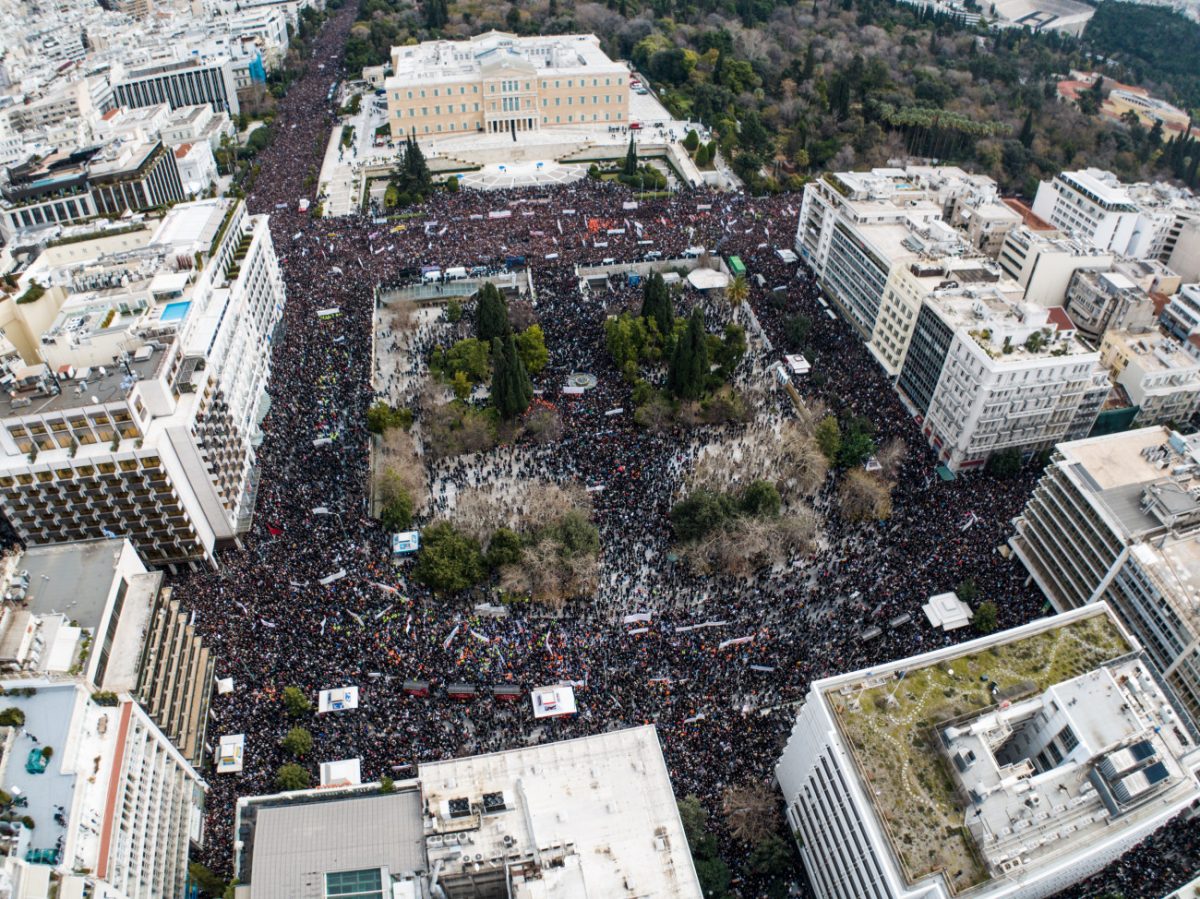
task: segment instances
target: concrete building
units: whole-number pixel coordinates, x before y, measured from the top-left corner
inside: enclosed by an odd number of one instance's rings
[[[161,131],[162,140],[169,146],[175,147],[185,143],[193,144],[207,143],[214,152],[219,149],[222,136],[235,137],[237,131],[225,112],[214,112],[210,106],[202,104],[192,106],[180,107],[170,112],[168,118]]]
[[[900,375],[923,302],[947,290],[983,288],[994,292],[1008,302],[1018,304],[1025,298],[1021,286],[1002,276],[998,267],[989,260],[976,257],[930,257],[919,262],[893,266],[885,286],[882,300],[868,349],[891,378]]]
[[[1166,262],[1170,269],[1178,274],[1184,282],[1200,282],[1200,220],[1194,219],[1189,221],[1179,223],[1178,228],[1174,230],[1174,241],[1171,246]]]
[[[1138,223],[1139,211],[1127,192],[1111,174],[1097,169],[1087,169],[1075,172],[1062,172],[1049,181],[1040,183],[1032,208],[1034,213],[1064,232],[1100,250],[1129,255],[1145,255],[1131,252],[1128,247],[1135,241],[1135,227]]]
[[[618,127],[629,124],[629,71],[625,65],[608,59],[595,35],[565,35],[524,37],[493,31],[462,41],[429,41],[417,45],[392,47],[391,59],[393,75],[385,81],[389,122],[393,137],[412,135],[424,139],[468,133],[517,133],[567,125],[610,123]]]
[[[80,896],[110,899],[185,895],[189,847],[202,840],[204,781],[134,701],[90,692],[82,685],[34,680],[6,681],[5,706],[19,709],[25,715],[22,729],[5,728],[5,751],[0,761],[0,778],[11,795],[24,797],[24,811],[37,826],[0,837],[9,856],[9,873],[20,881],[22,899]],[[31,697],[14,693],[24,687],[37,691]]]
[[[501,752],[419,764],[416,779],[398,784],[394,793],[380,794],[377,784],[239,799],[234,827],[238,899],[292,899],[301,895],[375,897],[440,895],[450,899],[583,899],[590,896],[652,896],[656,899],[698,899],[702,896],[655,729],[644,726]]]
[[[1200,615],[1196,611],[1200,590],[1200,498],[1196,497],[1197,475],[1200,470],[1200,439],[1183,437],[1163,427],[1152,427],[1061,444],[1021,515],[1015,521],[1016,530],[1008,543],[1056,610],[1067,610],[1105,599],[1148,650],[1153,661],[1194,718],[1200,711]]]
[[[216,183],[219,176],[216,160],[209,144],[205,142],[195,143],[184,143],[173,149],[183,189],[187,197],[194,198],[206,194]]]
[[[1167,305],[1162,316],[1162,322],[1169,332],[1181,340],[1187,340],[1190,335],[1200,332],[1200,282],[1182,286]]]
[[[1200,362],[1184,350],[1177,341],[1163,335],[1156,330],[1122,331],[1111,330],[1106,333],[1100,346],[1101,363],[1110,371],[1113,381],[1123,387],[1132,402],[1140,408],[1134,423],[1140,426],[1189,422],[1200,410]]]
[[[137,107],[166,103],[173,109],[206,103],[215,111],[224,111],[233,119],[240,113],[237,95],[237,88],[230,59],[205,60],[182,59],[173,61],[126,69],[122,66],[116,66],[110,76],[116,102],[121,106]]]
[[[213,656],[162,584],[163,573],[146,568],[129,540],[113,538],[33,548],[12,554],[0,567],[0,593],[7,601],[0,618],[0,676],[75,681],[94,691],[133,696],[190,764],[198,768],[204,756],[204,740],[213,685]]]
[[[865,341],[870,339],[875,328],[886,285],[894,267],[920,261],[917,252],[906,247],[905,242],[916,230],[936,226],[948,249],[953,242],[951,229],[941,221],[942,205],[917,186],[902,169],[876,169],[870,172],[829,173],[805,186],[796,239],[796,251],[814,270],[825,293]]]
[[[184,192],[174,154],[161,141],[153,140],[93,147],[67,154],[56,154],[5,169],[5,181],[0,182],[0,237],[9,240],[20,231],[73,223],[99,216],[117,217],[127,211],[137,212],[171,205],[183,199]]]
[[[1027,453],[1050,448],[1062,440],[1085,436],[1090,430],[1109,391],[1107,375],[1096,352],[1079,341],[1068,316],[1059,308],[1049,310],[1027,303],[1015,303],[995,285],[968,285],[936,291],[922,302],[896,388],[917,417],[926,438],[950,471],[981,467],[993,452],[1015,448]]]
[[[1121,272],[1080,269],[1074,272],[1068,285],[1065,300],[1065,308],[1082,335],[1097,344],[1108,330],[1143,330],[1153,327],[1156,320],[1155,305],[1149,294]]]
[[[1069,284],[1074,273],[1079,270],[1106,271],[1112,268],[1116,257],[1112,253],[1103,252],[1077,240],[1066,238],[1055,232],[1035,231],[1024,224],[1007,231],[997,261],[1005,274],[1023,287],[1028,301],[1047,307],[1064,305]]]
[[[113,535],[128,536],[149,564],[212,561],[215,548],[234,542],[251,524],[257,481],[255,450],[266,411],[271,342],[283,312],[284,290],[265,216],[249,216],[240,201],[217,199],[178,205],[152,227],[48,248],[23,275],[23,290],[34,284],[45,293],[33,302],[0,304],[0,328],[22,354],[22,365],[3,376],[7,395],[0,399],[0,505],[23,539],[37,545]],[[107,246],[134,241],[135,248],[109,253]]]
[[[1101,869],[1200,797],[1196,728],[1154,672],[1145,652],[1103,603],[961,644],[812,683],[775,772],[813,891],[822,899],[947,899],[952,896],[1033,899],[1049,896]]]

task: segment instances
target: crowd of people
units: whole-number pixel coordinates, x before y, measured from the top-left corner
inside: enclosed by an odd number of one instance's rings
[[[773,248],[792,245],[798,198],[757,198],[692,189],[638,203],[624,187],[594,182],[534,191],[439,192],[400,223],[360,215],[316,220],[298,209],[305,170],[318,163],[334,119],[327,96],[354,13],[350,3],[334,13],[314,41],[306,72],[283,97],[248,205],[267,214],[288,290],[284,334],[275,347],[254,526],[240,548],[221,555],[219,570],[177,577],[175,590],[216,652],[218,676],[234,678],[234,691],[214,698],[210,736],[246,733],[245,769],[208,779],[206,863],[229,875],[235,797],[273,792],[275,771],[289,759],[279,743],[296,723],[311,729],[316,745],[304,763],[360,756],[364,779],[410,776],[423,761],[573,737],[646,722],[656,723],[677,795],[696,794],[708,810],[738,896],[761,895],[747,847],[729,836],[720,820],[721,792],[733,783],[770,783],[771,770],[811,680],[934,648],[970,633],[943,634],[926,627],[919,605],[967,580],[998,606],[1000,627],[1018,625],[1042,613],[1043,600],[1018,566],[998,553],[1031,489],[1033,473],[1003,481],[977,476],[942,482],[912,420],[849,327],[824,315],[808,270],[780,260]],[[408,282],[422,266],[500,267],[523,255],[551,360],[534,385],[562,417],[563,435],[556,441],[429,463],[431,508],[446,511],[460,489],[503,478],[588,486],[602,545],[600,589],[552,619],[519,604],[505,617],[484,616],[473,607],[482,596],[435,596],[410,579],[411,565],[393,560],[388,536],[368,514],[368,406],[378,398],[411,400],[411,379],[377,381],[373,350],[402,346],[377,313],[377,287]],[[889,520],[864,524],[841,520],[836,504],[818,496],[823,535],[819,551],[744,580],[718,574],[700,577],[671,559],[670,511],[688,466],[714,429],[647,430],[634,423],[630,387],[604,349],[603,322],[608,311],[636,306],[638,291],[618,278],[581,292],[576,266],[640,258],[650,245],[669,260],[696,246],[739,257],[766,282],[753,288],[747,319],[757,337],[736,375],[742,381],[767,378],[766,366],[787,342],[786,319],[800,311],[812,320],[806,349],[819,376],[798,385],[806,399],[873,422],[877,444],[899,437],[906,443]],[[1089,896],[1114,886],[1134,895],[1159,895],[1196,866],[1196,837],[1180,824],[1091,882]],[[565,680],[578,684],[577,717],[536,723],[525,705],[447,699],[446,683],[531,687]],[[290,718],[281,703],[284,687],[298,686],[314,703],[318,690],[359,685],[358,710]],[[730,314],[711,299],[685,290],[678,307],[700,304],[711,321]],[[561,394],[569,373],[591,373],[597,384],[578,396]],[[785,393],[772,389],[761,416],[790,415]],[[445,332],[424,324],[412,345],[427,351]],[[414,678],[434,685],[428,697],[406,695],[402,685]],[[622,620],[631,612],[650,616],[633,627]],[[410,376],[422,372],[417,360],[402,366]],[[863,631],[874,625],[883,633],[864,642]],[[723,640],[754,637],[723,649]]]

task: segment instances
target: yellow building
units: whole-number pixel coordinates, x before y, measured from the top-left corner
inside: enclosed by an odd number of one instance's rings
[[[564,35],[525,38],[494,31],[463,41],[432,41],[410,46],[393,47],[391,57],[393,75],[385,80],[389,122],[393,136],[413,135],[425,139],[474,133],[514,134],[561,126],[624,126],[629,124],[629,69],[605,56],[595,35]]]

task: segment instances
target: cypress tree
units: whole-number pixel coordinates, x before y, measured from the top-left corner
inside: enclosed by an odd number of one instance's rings
[[[1033,117],[1033,113],[1031,109],[1027,113],[1018,136],[1019,141],[1027,150],[1031,147],[1034,138]]]
[[[654,321],[658,329],[660,336],[665,337],[671,333],[673,322],[673,312],[668,290],[660,273],[654,272],[646,282],[643,289],[643,303],[641,311],[641,317],[649,321]]]
[[[698,400],[702,394],[709,369],[709,363],[703,314],[699,309],[694,309],[689,319],[687,329],[677,342],[668,371],[668,388],[673,395],[683,399]]]
[[[503,419],[508,420],[527,409],[532,399],[533,391],[530,379],[517,351],[513,335],[509,332],[503,340],[497,338],[492,341],[494,365],[491,396],[493,404]]]
[[[623,174],[631,176],[637,174],[638,159],[635,145],[634,136],[631,134],[628,148],[622,170]]]
[[[506,303],[501,293],[491,282],[486,282],[480,291],[476,309],[475,324],[476,338],[489,343],[496,338],[503,338],[510,330]]]

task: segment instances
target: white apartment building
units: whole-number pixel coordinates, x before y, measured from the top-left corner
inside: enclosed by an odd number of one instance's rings
[[[1069,610],[1105,599],[1144,645],[1153,663],[1194,718],[1200,714],[1200,614],[1196,611],[1200,589],[1200,439],[1184,437],[1163,427],[1152,427],[1060,444],[1022,513],[1014,522],[1016,529],[1008,543],[1056,610]]]
[[[236,131],[226,112],[214,113],[209,105],[196,105],[179,108],[171,111],[167,122],[162,129],[162,139],[169,146],[178,146],[185,143],[207,143],[213,151],[219,150],[222,136],[235,137]]]
[[[184,192],[188,197],[194,198],[204,195],[216,184],[219,174],[215,157],[209,144],[205,142],[191,144],[181,144],[173,149]]]
[[[1042,899],[1101,869],[1198,799],[1200,791],[1196,728],[1155,674],[1139,644],[1102,603],[948,648],[813,682],[775,769],[789,820],[815,894],[823,899],[948,899],[959,894],[988,899]]]
[[[1156,259],[1167,262],[1173,254],[1186,223],[1200,221],[1200,200],[1187,191],[1164,183],[1141,183],[1124,185],[1111,172],[1090,168],[1081,171],[1061,173],[1051,180],[1040,184],[1033,206],[1033,212],[1066,233],[1101,250],[1114,252],[1136,259]]]
[[[1064,232],[1098,249],[1133,256],[1151,254],[1130,252],[1131,244],[1144,248],[1147,238],[1143,235],[1134,236],[1140,212],[1127,192],[1111,174],[1096,168],[1073,172],[1062,172],[1049,181],[1040,183],[1032,208],[1035,214]]]
[[[1110,330],[1105,334],[1100,346],[1101,362],[1111,373],[1112,380],[1123,387],[1132,402],[1140,408],[1133,422],[1142,427],[1173,422],[1186,423],[1200,411],[1200,361],[1185,351],[1178,342],[1154,330],[1124,331]]]
[[[1072,276],[1079,270],[1106,271],[1112,268],[1116,257],[1111,253],[1103,252],[1077,240],[1066,238],[1054,232],[1035,231],[1025,225],[1019,225],[1006,233],[997,261],[1005,274],[1023,287],[1028,301],[1047,307],[1064,305]]]
[[[389,122],[393,137],[412,135],[420,139],[475,133],[513,134],[571,125],[628,125],[630,96],[629,71],[625,64],[610,60],[601,49],[599,38],[593,35],[563,35],[527,37],[492,31],[461,41],[428,41],[417,45],[392,47],[391,59],[393,75],[385,81]]]
[[[1200,332],[1200,283],[1183,285],[1171,299],[1163,313],[1162,322],[1171,334],[1186,341],[1190,335]]]
[[[249,216],[240,201],[216,199],[177,205],[161,221],[141,223],[145,229],[48,247],[23,276],[22,290],[36,282],[45,293],[33,302],[0,304],[0,327],[21,353],[24,364],[3,376],[7,395],[0,398],[0,505],[23,539],[34,545],[111,535],[128,536],[149,564],[213,562],[214,550],[233,541],[250,526],[257,483],[255,447],[261,438],[259,423],[266,412],[271,340],[283,313],[284,288],[265,216]]]
[[[1080,269],[1074,272],[1066,290],[1065,308],[1082,335],[1093,342],[1099,342],[1107,330],[1143,330],[1153,327],[1156,319],[1154,303],[1150,296],[1125,274],[1119,271],[1100,271]]]
[[[1183,281],[1190,282],[1200,281],[1200,220],[1193,219],[1179,224],[1174,243],[1166,262],[1170,269],[1180,275]]]
[[[914,183],[902,169],[876,169],[870,172],[829,173],[805,186],[796,239],[796,251],[814,270],[824,291],[864,340],[869,340],[875,328],[886,285],[894,267],[920,261],[918,252],[904,245],[912,233],[935,226],[947,247],[951,244],[952,230],[941,221],[943,205]]]
[[[185,893],[189,845],[202,842],[205,783],[134,700],[94,695],[83,685],[35,680],[5,681],[4,707],[20,708],[26,718],[23,729],[6,729],[6,751],[0,761],[0,775],[7,791],[27,797],[25,811],[37,826],[4,837],[11,875],[20,880],[22,899],[50,899],[54,896],[88,896],[97,899],[138,899],[149,896],[181,896]],[[35,696],[12,695],[12,690],[27,687],[37,691]],[[43,757],[44,747],[51,747],[53,756]]]
[[[981,467],[994,451],[1016,448],[1026,453],[1050,448],[1060,441],[1088,434],[1109,391],[1107,373],[1099,363],[1099,354],[1079,341],[1068,316],[1059,308],[1049,310],[1027,303],[1014,303],[997,284],[940,289],[923,300],[897,384],[898,391],[914,412],[927,440],[951,472]]]
[[[354,894],[355,898],[439,896],[449,899],[501,896],[524,899],[638,896],[660,899],[699,899],[702,895],[655,727],[646,725],[511,750],[419,764],[415,779],[396,784],[394,793],[380,794],[377,784],[240,798],[233,827],[238,899],[295,899],[310,892],[315,881],[318,896]]]
[[[940,291],[980,287],[987,288],[1012,303],[1022,303],[1024,296],[1021,286],[1004,277],[994,263],[978,256],[962,257],[940,257],[930,254],[918,262],[893,266],[886,284],[875,327],[867,348],[892,379],[900,375],[923,302]]]

